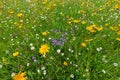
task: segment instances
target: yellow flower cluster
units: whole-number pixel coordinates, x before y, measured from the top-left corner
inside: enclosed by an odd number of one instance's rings
[[[119,4],[115,4],[114,7],[116,9],[120,9],[120,5]]]
[[[103,30],[103,27],[97,27],[97,25],[91,25],[85,28],[87,29],[87,30],[93,33],[97,31],[99,31]]]
[[[11,8],[8,12],[11,14],[15,13],[14,12]]]
[[[120,41],[120,38],[116,38],[116,40]]]
[[[114,31],[117,31],[118,29],[119,28],[115,26],[111,26],[110,29]]]
[[[81,43],[82,48],[83,47],[86,47],[88,45],[86,44],[90,42],[94,40],[92,39],[86,39],[85,41]]]
[[[18,13],[17,15],[18,17],[22,17],[24,15],[22,13]]]
[[[110,29],[116,32],[117,35],[120,35],[120,29],[119,28],[115,26],[111,26]]]
[[[75,23],[79,23],[81,21],[79,20],[74,20],[71,22]]]

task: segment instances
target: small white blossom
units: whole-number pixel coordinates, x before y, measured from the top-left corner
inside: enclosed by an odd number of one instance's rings
[[[78,55],[81,55],[81,53],[78,53]]]
[[[39,37],[36,38],[39,39]]]
[[[14,39],[11,39],[12,42]]]
[[[69,63],[72,64],[72,62]]]
[[[86,49],[89,50],[89,48]]]
[[[104,55],[102,59],[103,62],[105,63],[109,62],[106,60],[106,56]]]
[[[40,69],[37,69],[37,72],[40,73]]]
[[[5,53],[8,54],[9,52],[9,50],[6,50]]]
[[[1,68],[4,66],[0,65],[0,69]]]
[[[33,46],[31,46],[31,50],[34,50],[36,48]]]
[[[83,74],[83,78],[84,77],[87,75]]]
[[[77,67],[78,67],[78,65],[74,65]]]
[[[45,70],[45,69],[44,65],[41,69],[41,70]]]
[[[49,40],[51,40],[51,37],[49,37]]]
[[[69,58],[66,59],[69,60]]]
[[[118,63],[113,63],[113,64],[116,68],[118,65]]]
[[[62,51],[59,49],[58,48],[57,53],[60,53]]]
[[[30,0],[26,0],[26,2],[30,2]]]
[[[30,42],[30,46],[33,46],[32,42],[31,44]]]
[[[89,69],[86,69],[86,72],[89,72]]]
[[[76,72],[78,72],[78,69],[76,69]]]
[[[71,50],[71,53],[75,52],[73,51],[75,50]]]
[[[102,47],[98,47],[100,48],[96,48],[96,49],[98,52],[102,50]]]
[[[61,53],[62,56],[64,56],[64,53]]]
[[[45,41],[44,37],[42,40],[43,41]]]
[[[103,68],[102,72],[105,74],[106,72]]]
[[[46,75],[47,73],[45,69],[43,72],[43,75]]]
[[[73,37],[73,41],[77,40],[76,39],[76,37]]]
[[[71,51],[71,48],[69,48],[68,51]]]
[[[69,76],[72,78],[74,78],[74,75],[72,74]]]
[[[13,78],[15,75],[14,71],[11,75]]]
[[[4,40],[7,38],[3,37]]]
[[[27,68],[30,64],[31,63],[27,63]]]

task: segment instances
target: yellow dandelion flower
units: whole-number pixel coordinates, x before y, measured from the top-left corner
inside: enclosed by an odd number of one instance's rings
[[[79,23],[81,21],[79,20],[74,20],[71,22],[75,23]]]
[[[18,17],[22,17],[24,15],[22,13],[18,13],[17,15]]]
[[[111,26],[110,29],[114,31],[118,30],[118,28],[116,27]]]
[[[82,43],[81,44],[82,47],[86,47],[86,43],[84,42]]]
[[[120,41],[120,38],[116,38],[116,40]]]
[[[39,53],[45,57],[46,55],[47,52],[48,54],[50,47],[46,44],[45,44],[41,45],[41,47],[39,49]]]
[[[115,10],[116,9],[120,9],[120,5],[119,4],[115,4],[117,5],[114,5]]]
[[[57,5],[55,3],[51,5],[54,7]]]
[[[90,30],[94,28],[91,26],[86,27],[87,30]]]
[[[93,29],[89,31],[93,33],[95,32],[97,32]]]
[[[93,26],[89,26],[85,28],[87,29],[87,30],[93,33],[94,32],[96,32]]]
[[[84,6],[85,4],[85,2],[82,2],[81,6]]]
[[[106,23],[105,26],[108,27],[108,23]]]
[[[120,34],[120,30],[116,32],[119,36]]]
[[[14,58],[15,57],[19,55],[19,52],[14,52],[16,53],[13,53]]]
[[[45,9],[50,10],[50,8],[48,7]]]
[[[96,11],[95,13],[94,11],[93,15],[97,15]]]
[[[21,73],[20,71],[19,73],[14,76],[13,79],[14,80],[26,80],[26,76],[25,78],[26,75],[26,72]]]
[[[104,30],[103,29],[103,27],[98,28],[100,27],[93,27],[98,31]]]
[[[42,32],[42,35],[45,36],[47,35],[47,32]]]
[[[23,24],[21,24],[17,27],[22,28],[23,26]]]
[[[18,25],[18,22],[14,22],[14,25]]]
[[[92,39],[88,39],[84,41],[89,42],[93,41],[93,39]]]
[[[43,1],[42,4],[45,4],[43,5],[47,4],[47,1]]]
[[[103,8],[99,8],[99,11],[103,10]]]
[[[6,61],[4,57],[2,57],[2,62],[5,62]]]
[[[63,63],[64,66],[68,66],[68,64],[65,60]]]
[[[66,23],[71,24],[71,22],[69,21]]]
[[[12,9],[8,11],[10,14],[13,14],[14,12]]]
[[[81,22],[83,25],[87,23],[84,21]]]
[[[111,30],[115,30],[113,26],[110,27]]]

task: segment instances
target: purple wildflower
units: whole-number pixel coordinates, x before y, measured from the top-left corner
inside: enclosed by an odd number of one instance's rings
[[[52,43],[54,46],[57,42],[57,40],[56,39],[52,39]]]

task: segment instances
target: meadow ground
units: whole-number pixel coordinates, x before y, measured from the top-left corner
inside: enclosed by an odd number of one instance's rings
[[[120,80],[120,0],[0,0],[0,80]]]

